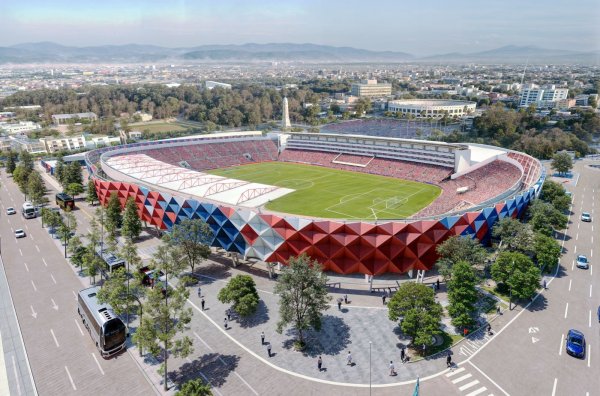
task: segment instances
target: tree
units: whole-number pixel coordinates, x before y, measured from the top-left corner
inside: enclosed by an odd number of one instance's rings
[[[448,284],[448,300],[449,298],[448,312],[452,319],[452,324],[457,327],[462,328],[467,328],[473,326],[476,310],[475,304],[478,299],[478,292],[476,288],[477,282],[477,275],[471,266],[465,262],[458,262],[453,267],[452,272],[452,276]]]
[[[192,315],[192,308],[186,308],[186,301],[189,296],[189,291],[180,283],[177,288],[167,291],[168,299],[163,296],[162,288],[156,287],[148,291],[146,301],[144,305],[144,315],[141,324],[133,337],[138,347],[149,349],[150,353],[157,357],[162,355],[163,363],[161,370],[164,375],[164,390],[167,391],[168,360],[169,356],[178,357],[186,357],[193,352],[193,342],[188,336],[183,334],[188,328]]]
[[[58,155],[57,161],[54,172],[55,177],[61,185],[65,185],[64,184],[63,180],[65,179],[65,175],[66,169],[63,157],[62,155]]]
[[[530,258],[521,253],[515,252],[501,252],[491,268],[492,278],[498,283],[502,284],[509,289],[510,298],[509,303],[509,308],[512,308],[512,296],[514,295],[518,298],[531,298],[540,284],[541,277],[539,268],[535,266]]]
[[[136,239],[140,234],[142,230],[142,224],[138,214],[137,206],[133,198],[129,197],[126,202],[123,217],[123,221],[121,233],[124,237],[132,241]]]
[[[121,205],[118,196],[116,192],[112,192],[108,201],[106,212],[106,219],[105,226],[109,231],[116,231],[121,226],[122,222]]]
[[[68,186],[73,183],[77,183],[78,184],[83,185],[83,179],[82,175],[81,166],[78,161],[74,161],[67,165],[66,164],[62,180],[62,186]]]
[[[395,322],[400,321],[399,325],[403,333],[411,337],[412,343],[416,345],[422,345],[429,346],[433,344],[433,336],[440,334],[440,323],[443,310],[440,304],[435,301],[434,292],[432,288],[421,283],[411,282],[405,282],[399,288],[397,292],[393,295],[388,304],[388,315],[390,320]]]
[[[109,303],[117,315],[121,315],[127,312],[127,309],[129,305],[126,282],[128,276],[126,272],[125,268],[119,268],[112,272],[110,277],[104,281],[100,290],[97,294],[98,301],[101,303]]]
[[[533,240],[533,249],[538,266],[541,270],[547,266],[551,266],[557,263],[562,251],[560,244],[553,238],[541,233],[536,233]]]
[[[303,254],[297,257],[290,257],[287,265],[282,271],[273,291],[280,296],[279,307],[280,318],[276,329],[278,333],[282,334],[283,328],[291,324],[298,333],[297,347],[303,348],[305,344],[303,332],[311,328],[320,331],[322,314],[328,307],[328,303],[331,298],[327,292],[327,277],[323,272],[320,264],[316,261],[311,261],[307,255]]]
[[[20,165],[21,165],[26,169],[27,173],[28,174],[34,170],[34,166],[33,159],[31,155],[28,151],[24,150],[22,150],[19,155],[19,159]]]
[[[533,232],[528,224],[522,223],[517,219],[510,217],[505,217],[495,224],[492,230],[492,234],[494,238],[499,238],[502,242],[502,250],[520,251],[525,253],[531,250],[531,245],[533,238]]]
[[[170,237],[170,242],[173,246],[177,246],[181,251],[187,264],[193,273],[196,264],[203,260],[207,259],[211,253],[209,245],[213,237],[213,232],[209,225],[201,219],[184,219],[180,222],[172,226]]]
[[[58,233],[58,237],[64,241],[64,248],[65,246],[64,253],[66,259],[67,257],[67,251],[69,242],[73,234],[77,227],[77,222],[75,217],[71,212],[67,212],[64,218],[59,216],[59,224]]]
[[[14,152],[10,151],[9,151],[7,160],[6,169],[7,173],[12,174],[16,168],[16,162],[18,154]]]
[[[436,251],[440,257],[437,263],[440,272],[446,280],[451,277],[452,266],[459,261],[463,261],[467,262],[472,266],[478,266],[482,264],[486,258],[487,254],[485,250],[477,239],[470,236],[452,236],[441,244],[437,246]]]
[[[529,211],[531,218],[530,224],[533,230],[544,234],[548,236],[552,235],[553,231],[566,228],[568,221],[568,217],[555,208],[553,205],[536,199],[529,207]]]
[[[92,244],[88,244],[82,258],[83,267],[86,275],[90,277],[92,284],[95,284],[95,278],[98,274],[103,264],[102,259],[96,254],[94,246]]]
[[[573,164],[571,156],[568,153],[563,152],[555,154],[553,157],[551,165],[553,169],[554,169],[560,174],[565,174],[569,172],[572,168]]]
[[[84,189],[82,185],[78,183],[71,183],[66,186],[65,191],[66,193],[70,195],[75,199],[77,195],[78,195],[84,192]]]
[[[83,256],[85,253],[85,249],[81,240],[80,236],[76,235],[71,238],[68,248],[71,255],[71,263],[77,267],[82,268],[83,264]]]
[[[48,202],[45,196],[46,192],[46,188],[44,183],[39,173],[35,172],[31,172],[28,178],[27,185],[27,194],[29,198],[33,205],[39,205],[43,203]]]
[[[194,379],[188,381],[183,385],[179,391],[175,393],[175,396],[212,396],[211,388],[210,385],[206,384],[200,379]]]
[[[19,189],[26,197],[27,195],[27,185],[28,179],[30,172],[28,172],[26,168],[20,163],[13,172],[13,181],[18,185]]]
[[[540,199],[545,202],[552,203],[556,199],[560,197],[566,197],[566,191],[564,187],[559,183],[549,180],[545,180],[544,185],[543,183],[542,190],[540,195]]]
[[[218,300],[223,303],[233,303],[233,310],[244,317],[252,315],[257,309],[259,302],[259,297],[254,280],[250,275],[237,275],[228,282],[226,286],[221,289],[218,294]]]
[[[87,186],[87,192],[86,201],[92,205],[94,205],[95,202],[99,200],[97,194],[94,182],[93,180],[89,180]]]
[[[570,197],[566,195],[561,195],[563,196],[559,196],[555,197],[553,201],[551,202],[554,207],[559,211],[563,213],[567,212],[568,211],[571,204],[571,199]]]

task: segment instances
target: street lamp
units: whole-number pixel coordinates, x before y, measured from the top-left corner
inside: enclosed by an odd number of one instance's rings
[[[129,335],[129,308],[130,290],[130,282],[129,277],[130,279],[129,266],[129,260],[127,260],[127,294],[126,309],[126,313],[127,333],[128,337]]]
[[[371,396],[372,386],[371,388],[372,383],[371,376],[371,357],[372,343],[373,342],[369,341],[369,393]]]

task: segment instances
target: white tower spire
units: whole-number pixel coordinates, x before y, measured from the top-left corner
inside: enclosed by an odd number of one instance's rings
[[[286,129],[291,128],[291,124],[289,116],[288,102],[287,97],[284,97],[283,102],[282,126],[281,124],[282,129]]]

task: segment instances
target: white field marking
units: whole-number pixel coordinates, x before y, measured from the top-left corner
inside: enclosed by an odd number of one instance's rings
[[[569,305],[567,301],[565,308],[565,312],[564,317],[566,320],[568,313],[568,307]]]
[[[459,387],[459,390],[462,391],[466,389],[470,388],[480,383],[479,382],[477,379]]]
[[[502,392],[507,396],[510,396],[501,386],[494,381],[485,373],[482,370],[469,360],[468,363],[474,368],[498,389]]]
[[[212,353],[213,349],[199,336],[196,332],[193,332],[194,336],[206,346],[208,350],[210,350]]]
[[[13,370],[17,385],[17,389],[18,395],[21,395],[22,393],[21,391],[19,378],[17,368],[16,361],[14,353],[12,356]]]
[[[81,328],[77,320],[78,319],[74,319],[76,325],[78,329],[82,336],[84,335],[84,333]]]
[[[40,251],[39,246],[37,244],[35,245],[37,252],[38,250],[38,254]]]
[[[563,355],[562,354],[563,347],[563,343],[565,339],[565,337],[564,332],[561,336],[559,351],[559,356]]]
[[[67,367],[68,366],[64,366],[70,382],[72,386],[73,390],[77,390],[77,389],[74,383],[70,373]]]
[[[450,381],[454,384],[456,384],[462,381],[471,377],[472,377],[472,374],[469,373]]]
[[[25,267],[27,272],[29,272],[29,270],[28,266],[24,261],[23,263]]]
[[[60,346],[55,335],[53,331],[53,329],[50,329],[51,334],[58,349],[59,346],[60,348]]]
[[[99,369],[102,375],[105,375],[105,373],[102,368],[94,353],[91,353],[91,354]]]
[[[448,372],[449,373],[445,374],[446,377],[450,377],[460,373],[464,371],[465,369],[466,368],[462,367],[456,370]]]
[[[487,389],[486,387],[482,387],[466,395],[467,396],[476,396],[486,391]]]
[[[57,284],[57,282],[52,274],[49,275],[51,276],[53,282],[55,283],[53,284]]]
[[[587,344],[588,348],[588,358],[587,367],[589,368],[591,364],[591,345],[589,344]]]
[[[555,396],[556,392],[557,383],[557,379],[555,376],[552,392],[552,396]]]
[[[45,259],[46,258],[42,258],[42,260],[45,266],[47,267],[48,265]]]
[[[34,291],[38,292],[37,291],[37,288],[34,282],[33,281],[32,279],[31,282],[31,283],[33,287]]]
[[[20,255],[23,256],[23,253],[21,249],[19,248]]]
[[[572,279],[570,279],[569,282],[568,291],[571,291],[572,281]]]

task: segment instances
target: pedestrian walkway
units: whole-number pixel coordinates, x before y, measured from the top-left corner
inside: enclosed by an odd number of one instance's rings
[[[475,396],[483,394],[487,394],[487,396],[493,396],[493,393],[488,393],[488,388],[482,384],[477,377],[479,373],[475,370],[469,370],[464,367],[452,368],[448,373],[445,374],[445,378],[456,388],[458,389],[460,395],[467,396]]]

